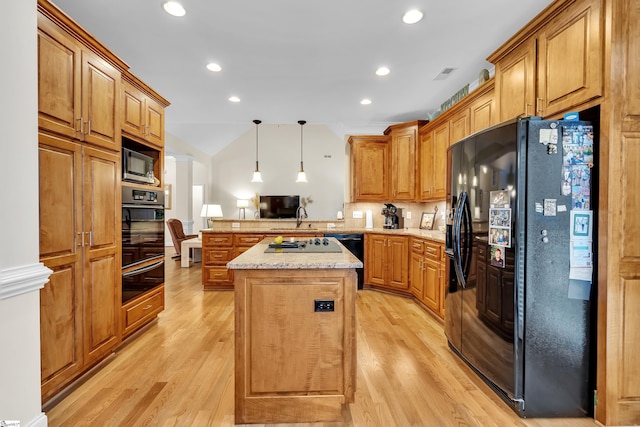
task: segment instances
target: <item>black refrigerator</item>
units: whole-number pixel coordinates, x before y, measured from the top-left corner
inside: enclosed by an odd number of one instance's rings
[[[522,417],[573,417],[591,415],[593,408],[593,367],[589,362],[594,343],[593,325],[595,246],[594,196],[591,183],[595,181],[596,166],[593,125],[589,122],[570,120],[547,121],[532,117],[508,121],[468,137],[448,148],[447,214],[446,250],[449,257],[449,277],[445,297],[445,331],[450,347]]]

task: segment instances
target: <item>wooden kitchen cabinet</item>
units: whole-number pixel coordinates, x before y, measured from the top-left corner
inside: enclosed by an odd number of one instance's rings
[[[233,256],[234,258],[238,256],[264,239],[265,236],[262,234],[234,234],[233,239],[233,248],[234,246]]]
[[[389,195],[390,169],[390,147],[389,143],[390,139],[388,136],[353,136],[349,137],[350,151],[351,187],[351,202],[372,201],[388,201]]]
[[[447,147],[455,143],[464,138],[470,134],[469,129],[469,108],[465,106],[466,107],[462,108],[450,118],[450,133],[448,142]]]
[[[365,283],[377,287],[407,292],[409,291],[408,273],[409,265],[408,259],[409,255],[409,249],[408,238],[404,236],[396,236],[384,234],[365,234]]]
[[[424,126],[420,129],[418,149],[420,177],[419,180],[419,199],[422,201],[437,201],[444,200],[446,193],[446,154],[449,144],[450,134],[450,125],[448,119],[434,127]]]
[[[38,17],[38,122],[40,128],[102,147],[114,151],[120,151],[120,90],[121,72],[111,61],[120,66],[127,66],[109,56],[110,62],[99,56],[63,30],[45,14],[47,10],[41,8]]]
[[[535,107],[536,89],[535,85],[536,73],[536,39],[531,38],[515,49],[508,55],[495,64],[495,79],[496,105],[500,122],[521,116],[535,115],[534,105]]]
[[[500,122],[520,116],[534,115],[548,117],[567,111],[601,96],[603,92],[603,78],[602,67],[604,55],[603,45],[602,0],[578,0],[574,2],[559,2],[523,29],[522,36],[517,35],[487,59],[495,64],[496,96]]]
[[[495,95],[494,84],[495,80],[491,80],[488,84],[487,88],[476,98],[471,101],[469,107],[469,134],[473,134],[498,123],[497,119],[495,103],[494,99]]]
[[[49,283],[41,290],[41,366],[42,398],[45,402],[114,349],[121,340],[119,324],[121,300],[120,256],[121,252],[120,229],[121,216],[119,178],[119,155],[86,146],[67,138],[39,133],[40,260],[54,272]]]
[[[129,134],[161,147],[164,147],[164,107],[168,102],[161,103],[139,88],[144,84],[132,79],[129,75],[125,74],[126,79],[123,78],[122,91],[122,128],[125,133]]]
[[[416,146],[418,138],[418,129],[428,122],[419,120],[391,126],[386,129],[384,134],[391,136],[391,166],[390,173],[391,179],[390,200],[394,202],[405,201],[415,201],[416,197],[416,173],[417,169]]]
[[[422,303],[435,315],[443,318],[444,314],[444,278],[445,266],[442,259],[443,248],[441,244],[424,239],[412,238],[411,243],[410,266],[410,287],[412,295]]]
[[[234,258],[233,238],[233,234],[203,233],[202,238],[202,280],[204,290],[218,290],[233,289],[233,272],[227,269],[226,264]]]
[[[136,298],[128,302],[121,307],[121,311],[123,332],[123,338],[128,336],[148,323],[164,310],[164,301],[165,293],[163,284],[146,293],[140,298]]]

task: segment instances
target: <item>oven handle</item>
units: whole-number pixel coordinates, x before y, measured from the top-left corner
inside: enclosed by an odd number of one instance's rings
[[[154,269],[158,267],[159,266],[164,264],[164,260],[163,260],[156,263],[143,267],[139,269],[133,270],[122,274],[122,277],[125,278],[145,273]]]

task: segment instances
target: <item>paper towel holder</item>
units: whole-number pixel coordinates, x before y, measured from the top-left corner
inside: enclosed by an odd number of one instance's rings
[[[372,212],[371,210],[367,210],[366,212],[365,219],[365,229],[373,229],[373,221]]]

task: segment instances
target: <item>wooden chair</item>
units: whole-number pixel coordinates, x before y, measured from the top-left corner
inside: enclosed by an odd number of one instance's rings
[[[166,222],[171,235],[172,241],[175,249],[177,253],[171,257],[179,260],[181,254],[181,245],[182,241],[189,239],[195,238],[199,235],[195,234],[185,235],[182,222],[178,219],[174,218],[169,218]]]

